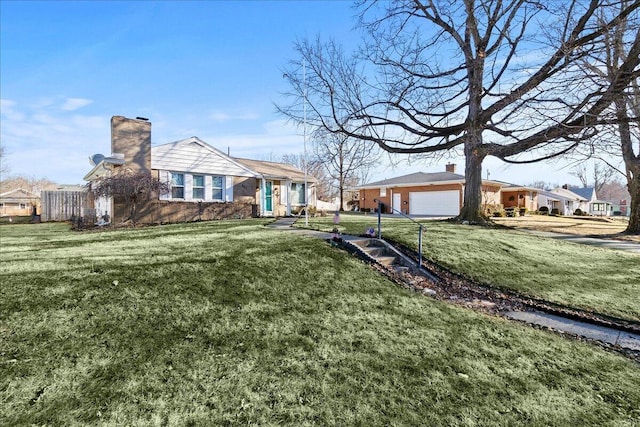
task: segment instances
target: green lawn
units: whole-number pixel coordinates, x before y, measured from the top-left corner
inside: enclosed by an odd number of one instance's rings
[[[425,229],[423,237],[423,256],[439,263],[459,273],[496,287],[514,290],[524,294],[575,307],[636,321],[640,321],[640,255],[533,236],[529,233],[499,228],[488,228],[460,225],[438,221],[423,221]],[[418,252],[418,226],[406,219],[382,218],[383,237],[404,243]],[[362,215],[342,214],[340,228],[342,232],[358,235],[363,233],[369,227],[377,228],[377,218],[376,214]],[[328,231],[334,227],[332,217],[309,219],[309,227]],[[298,221],[296,225],[301,226],[304,221]]]
[[[190,425],[393,426],[416,425],[478,426],[516,425],[539,426],[637,426],[640,421],[640,369],[636,363],[591,345],[446,304],[402,290],[353,257],[318,240],[264,228],[262,219],[177,225],[98,233],[76,233],[59,224],[4,226],[0,230],[0,425]]]

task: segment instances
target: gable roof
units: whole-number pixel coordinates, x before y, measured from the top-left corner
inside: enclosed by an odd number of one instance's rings
[[[251,177],[255,177],[259,174],[232,158],[198,138],[194,136],[183,140],[151,147],[151,165],[152,169],[173,171],[180,172],[191,172],[207,174],[214,174]]]
[[[298,181],[305,181],[305,175],[304,172],[291,164],[256,160],[240,158],[233,158],[239,163],[263,176],[264,178],[279,179],[286,179]],[[310,182],[314,182],[317,180],[308,174],[306,180]]]
[[[569,187],[569,190],[574,193],[581,197],[585,200],[589,201],[596,200],[595,192],[595,188],[591,187]]]
[[[560,187],[552,190],[551,189],[551,193],[557,196],[561,196],[564,200],[581,201],[586,201],[587,199],[582,197],[581,195],[577,194],[572,190],[565,189],[565,188]]]
[[[439,183],[464,183],[466,178],[462,175],[449,172],[443,172],[431,173],[417,172],[410,174],[357,186],[355,188],[361,189],[397,186],[409,186]]]
[[[0,198],[4,201],[11,202],[15,202],[28,200],[38,199],[39,197],[32,193],[28,191],[21,188],[19,188],[0,194]]]

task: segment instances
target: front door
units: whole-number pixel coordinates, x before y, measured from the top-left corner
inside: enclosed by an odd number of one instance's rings
[[[266,181],[265,184],[265,214],[268,215],[272,215],[273,213],[273,182],[271,181]]]
[[[393,196],[393,204],[392,208],[396,211],[394,212],[391,213],[396,213],[402,212],[401,205],[401,194],[399,193],[394,193]]]

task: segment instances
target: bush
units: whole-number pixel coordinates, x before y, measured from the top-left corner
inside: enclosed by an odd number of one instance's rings
[[[494,217],[503,217],[505,216],[505,212],[503,211],[494,211],[493,214]]]
[[[579,208],[574,211],[573,215],[577,216],[581,216],[584,215],[583,211]]]
[[[549,213],[549,208],[546,206],[541,206],[540,208],[539,206],[538,212],[542,215],[548,215]]]
[[[553,208],[551,211],[550,215],[559,216],[560,214],[559,210],[557,208]]]
[[[613,211],[613,216],[620,216],[622,215],[621,211]]]

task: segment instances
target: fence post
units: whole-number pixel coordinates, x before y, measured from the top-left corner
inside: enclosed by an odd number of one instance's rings
[[[378,206],[377,210],[378,216],[378,239],[381,239],[381,208],[382,202],[378,200]]]
[[[418,245],[419,253],[418,258],[419,256],[418,264],[418,268],[422,268],[422,245],[423,229],[423,225],[419,223],[419,230]]]

